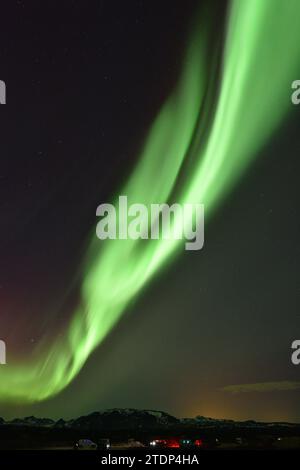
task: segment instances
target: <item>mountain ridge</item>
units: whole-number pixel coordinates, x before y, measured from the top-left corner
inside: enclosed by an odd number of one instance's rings
[[[245,428],[286,427],[299,427],[300,423],[276,422],[258,422],[253,420],[239,421],[228,419],[219,419],[202,416],[199,415],[193,418],[177,418],[168,413],[159,410],[126,408],[114,408],[110,409],[88,413],[89,414],[66,420],[61,418],[56,420],[49,418],[38,418],[34,416],[29,416],[22,418],[16,418],[7,421],[0,417],[0,426],[8,425],[15,426],[72,429],[84,429],[88,430],[97,429],[136,429],[153,428],[157,427],[162,428],[180,427],[215,428],[232,428],[241,427]]]

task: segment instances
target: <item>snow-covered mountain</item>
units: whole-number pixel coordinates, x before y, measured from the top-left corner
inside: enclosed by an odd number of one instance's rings
[[[89,415],[80,417],[71,421],[67,422],[66,426],[74,428],[91,429],[137,429],[158,427],[171,426],[179,423],[178,419],[166,413],[160,411],[150,410],[122,409],[111,409],[92,413]]]
[[[21,419],[19,418],[14,419],[10,421],[6,422],[5,421],[1,422],[2,417],[0,420],[0,424],[25,425],[28,426],[36,427],[45,426],[53,426],[55,423],[55,421],[51,419],[47,418],[37,418],[33,416],[29,416]]]
[[[238,422],[226,419],[217,419],[201,416],[197,416],[194,418],[183,418],[179,419],[163,411],[151,410],[123,409],[115,408],[102,411],[93,412],[91,414],[68,420],[60,419],[56,421],[46,418],[37,418],[33,416],[26,417],[22,419],[17,418],[10,421],[6,421],[0,418],[0,426],[6,425],[15,426],[42,427],[69,429],[96,430],[141,430],[150,429],[185,428],[214,428],[218,429],[241,428],[248,428],[291,427],[299,427],[299,424],[283,423],[265,423],[253,421],[248,421]]]

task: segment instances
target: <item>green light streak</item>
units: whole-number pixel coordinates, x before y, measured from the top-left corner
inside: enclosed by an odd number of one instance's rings
[[[205,138],[201,136],[203,124],[198,116],[212,104],[204,98],[209,78],[205,60],[207,42],[204,24],[200,24],[197,32],[192,36],[180,80],[176,89],[164,105],[151,128],[138,162],[128,182],[119,194],[127,194],[129,203],[138,202],[145,204],[165,202],[174,197],[173,192],[177,179],[181,178],[176,194],[176,202],[197,202],[205,204],[207,217],[215,210],[286,115],[290,106],[290,87],[293,80],[299,77],[300,67],[300,30],[298,22],[300,15],[300,1],[293,0],[234,0],[231,5],[228,20],[221,78],[221,85],[213,118]],[[109,333],[131,301],[135,299],[147,283],[167,261],[183,250],[182,242],[165,240],[151,241],[118,240],[101,242],[94,236],[88,251],[83,276],[81,306],[75,312],[63,338],[58,338],[50,346],[47,342],[34,351],[32,358],[23,363],[12,363],[8,357],[8,365],[0,368],[0,399],[18,402],[30,402],[42,400],[54,395],[66,387],[78,373],[91,353]],[[184,172],[187,159],[191,162],[189,173]]]

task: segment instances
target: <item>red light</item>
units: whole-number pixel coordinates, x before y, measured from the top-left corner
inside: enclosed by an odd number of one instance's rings
[[[169,441],[168,439],[166,443],[168,448],[179,448],[180,446],[179,442],[176,440],[170,439]]]
[[[196,441],[195,439],[195,445],[199,447],[203,445],[203,441],[201,439],[197,439]]]

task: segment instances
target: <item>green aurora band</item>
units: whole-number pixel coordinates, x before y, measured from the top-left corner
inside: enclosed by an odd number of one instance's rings
[[[206,217],[211,215],[282,121],[292,107],[290,100],[291,84],[300,71],[300,0],[233,0],[230,5],[225,32],[226,36],[222,56],[222,66],[214,106],[207,98],[207,91],[212,80],[207,66],[208,36],[207,17],[202,17],[190,39],[181,75],[174,91],[163,106],[150,130],[137,164],[127,183],[120,193],[128,196],[128,203],[137,202],[145,204],[168,202],[197,202],[205,204]],[[73,314],[64,334],[51,341],[47,338],[33,351],[32,356],[23,361],[11,359],[8,365],[0,368],[0,400],[18,403],[28,403],[49,398],[64,389],[80,371],[90,354],[107,336],[130,303],[136,299],[150,279],[164,266],[183,250],[183,242],[179,240],[109,240],[100,242],[94,233],[88,249],[82,274],[81,304]],[[174,227],[180,231],[183,227]]]

